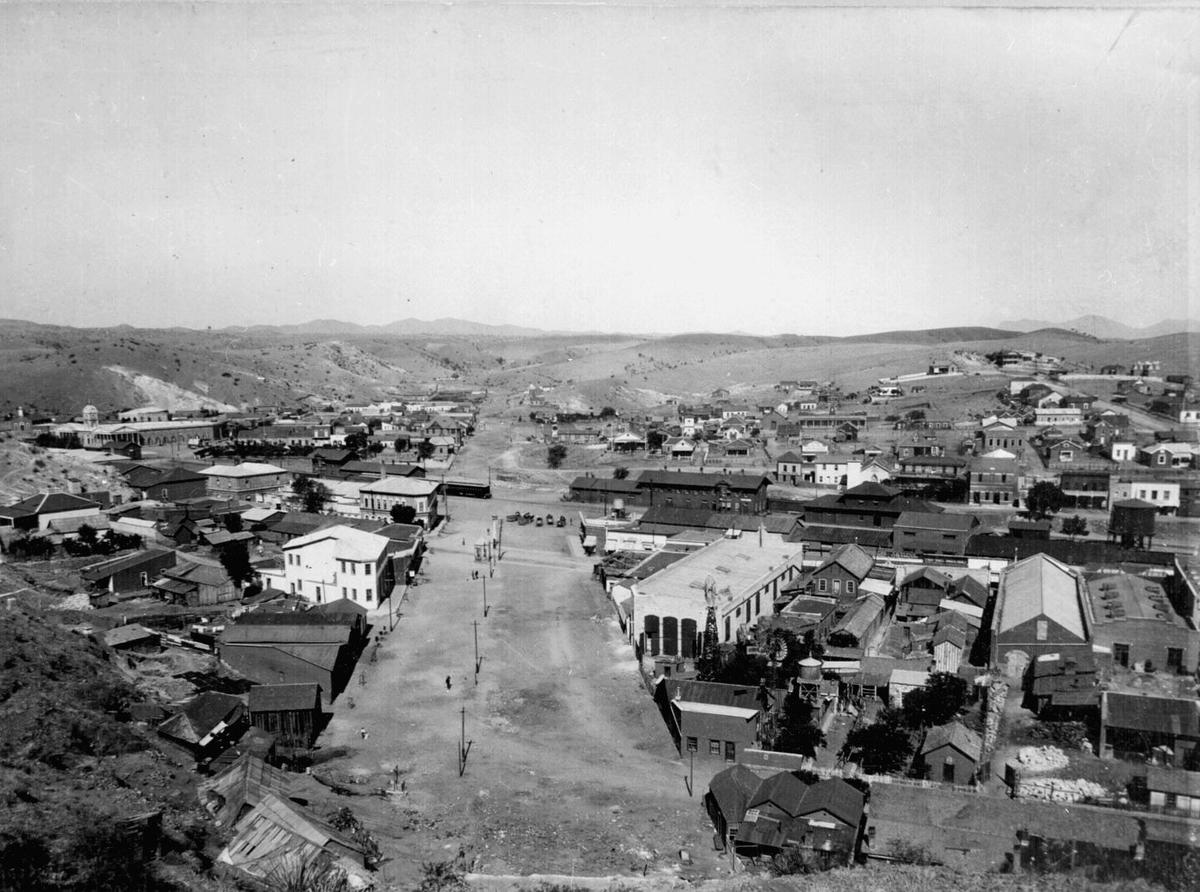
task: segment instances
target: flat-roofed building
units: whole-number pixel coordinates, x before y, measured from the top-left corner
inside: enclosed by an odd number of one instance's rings
[[[1162,669],[1176,673],[1195,672],[1200,654],[1200,633],[1192,629],[1177,615],[1163,587],[1154,581],[1126,573],[1100,575],[1089,579],[1086,584],[1093,620],[1093,644],[1109,649],[1114,665]]]

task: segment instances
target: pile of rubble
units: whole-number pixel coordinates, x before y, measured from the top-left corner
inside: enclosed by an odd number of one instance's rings
[[[1062,750],[1053,746],[1034,747],[1030,746],[1020,748],[1017,757],[1023,772],[1036,773],[1061,770],[1069,766],[1069,758]]]
[[[1076,802],[1086,799],[1094,799],[1106,797],[1108,793],[1107,789],[1099,784],[1081,779],[1038,778],[1021,781],[1017,794],[1021,798],[1037,799],[1058,802]]]

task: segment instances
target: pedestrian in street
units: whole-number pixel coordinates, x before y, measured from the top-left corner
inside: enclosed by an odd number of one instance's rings
[[[452,687],[451,676],[448,675],[445,680],[446,689],[449,691]]]
[[[365,741],[368,737],[368,733],[365,727],[360,727],[360,734],[361,738]]]

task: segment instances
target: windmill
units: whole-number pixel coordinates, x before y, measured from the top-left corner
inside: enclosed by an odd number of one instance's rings
[[[700,659],[697,666],[698,672],[702,680],[709,680],[717,674],[720,668],[720,660],[718,648],[718,635],[716,615],[717,592],[715,579],[710,575],[705,578],[703,588],[706,607],[706,618]]]

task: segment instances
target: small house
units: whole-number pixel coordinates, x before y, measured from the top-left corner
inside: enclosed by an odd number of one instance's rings
[[[917,755],[918,767],[924,778],[950,784],[965,785],[971,782],[979,770],[982,753],[982,741],[978,734],[956,721],[929,729]]]
[[[280,746],[302,749],[312,748],[322,726],[321,690],[319,684],[309,683],[255,685],[250,689],[248,706],[251,724],[275,736]]]

